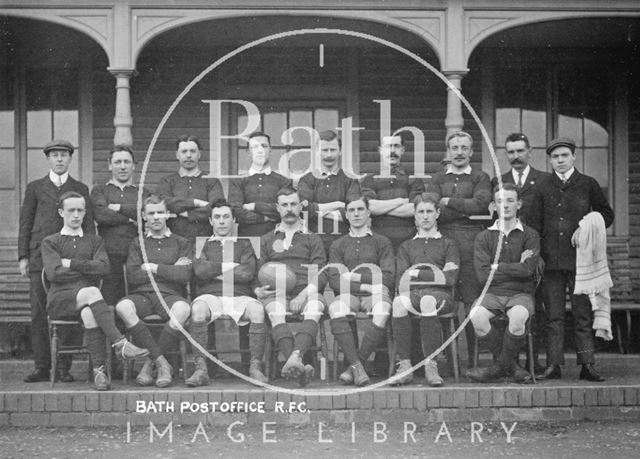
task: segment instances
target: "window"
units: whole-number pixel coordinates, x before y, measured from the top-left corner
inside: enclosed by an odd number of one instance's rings
[[[77,150],[79,142],[78,87],[70,82],[78,82],[77,70],[58,68],[56,69],[26,69],[26,112],[27,124],[26,128],[27,148],[27,178],[28,182],[46,175],[50,169],[48,163],[42,159],[44,145],[54,138],[60,138],[70,141]],[[78,155],[74,155],[69,171],[73,177],[79,178],[79,160]]]
[[[282,136],[285,131],[293,127],[303,127],[312,128],[319,132],[326,130],[336,130],[340,125],[341,115],[344,111],[343,104],[336,102],[314,102],[264,103],[255,104],[259,107],[261,117],[260,130],[270,136],[272,148],[270,162],[272,169],[282,173],[280,162],[287,152],[293,150],[310,148],[310,136],[303,130],[295,130],[287,146],[282,141]],[[233,156],[237,159],[237,169],[238,176],[244,174],[248,171],[251,161],[248,151],[248,143],[240,140],[234,148],[236,152]],[[295,174],[299,174],[308,169],[310,163],[309,152],[304,152],[292,156],[289,165],[289,170]],[[247,127],[247,117],[245,113],[240,114],[234,113],[236,132],[241,132]]]
[[[609,171],[612,156],[610,142],[610,101],[607,72],[593,67],[551,65],[537,67],[500,68],[495,70],[495,139],[497,154],[502,171],[509,169],[504,154],[504,140],[510,132],[523,132],[529,137],[532,149],[532,164],[535,168],[551,171],[546,156],[545,147],[552,138],[563,136],[576,140],[576,169],[595,178],[611,200]]]
[[[0,67],[0,159],[2,166],[0,169],[0,188],[5,189],[14,189],[17,183],[16,176],[16,163],[15,150],[16,146],[15,137],[15,116],[14,101],[13,76],[8,68],[4,68]]]

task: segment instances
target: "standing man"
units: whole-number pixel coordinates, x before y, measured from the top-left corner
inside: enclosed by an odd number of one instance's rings
[[[554,173],[540,184],[539,189],[543,207],[542,251],[546,266],[543,281],[543,293],[547,316],[547,368],[542,376],[548,379],[561,379],[561,366],[564,362],[564,327],[565,303],[568,287],[571,300],[571,306],[574,319],[577,362],[581,366],[580,379],[596,382],[605,380],[594,368],[594,341],[591,328],[593,320],[590,300],[587,295],[573,295],[576,271],[576,252],[575,245],[580,232],[579,223],[584,216],[593,211],[601,213],[607,228],[613,223],[614,213],[602,189],[594,178],[579,173],[574,166],[576,158],[574,140],[567,138],[557,138],[550,143],[546,150]]]
[[[251,352],[249,376],[261,382],[268,382],[261,368],[265,349],[265,335],[264,306],[253,297],[251,286],[256,274],[256,257],[249,238],[230,238],[236,222],[231,206],[225,201],[218,201],[213,204],[211,219],[213,234],[206,242],[199,257],[194,260],[194,272],[197,279],[199,296],[191,303],[191,320],[189,331],[194,340],[206,350],[208,343],[208,325],[223,315],[231,318],[239,325],[249,324],[249,347]],[[186,381],[187,386],[196,387],[209,384],[209,375],[204,355],[194,348],[195,360],[195,371]]]
[[[440,215],[438,195],[430,193],[423,193],[416,197],[413,203],[415,210],[414,217],[417,233],[413,238],[402,243],[397,253],[396,266],[396,279],[399,292],[394,299],[392,324],[398,359],[396,373],[402,373],[411,368],[412,335],[413,331],[410,314],[420,316],[420,331],[422,354],[427,357],[433,354],[441,344],[441,325],[437,315],[451,313],[455,301],[451,295],[451,287],[456,285],[459,267],[459,253],[454,241],[443,236],[438,230],[437,221]],[[438,371],[437,362],[434,358],[425,362],[425,377],[428,384],[437,388],[444,383]],[[409,384],[413,379],[413,374],[409,373],[395,382],[399,384]]]
[[[413,199],[424,191],[424,184],[422,180],[415,178],[410,178],[409,175],[401,165],[401,159],[405,151],[403,140],[399,134],[394,136],[384,136],[379,150],[381,161],[381,170],[390,169],[391,178],[375,178],[373,174],[367,174],[362,183],[362,192],[369,200],[372,219],[372,228],[375,232],[385,236],[391,241],[395,253],[403,241],[409,240],[415,235],[414,212]]]
[[[165,357],[165,353],[176,349],[180,332],[177,325],[183,326],[189,318],[190,306],[185,298],[186,288],[191,276],[192,245],[186,238],[173,234],[167,226],[168,211],[163,200],[154,194],[144,200],[144,217],[146,224],[144,246],[147,262],[144,261],[142,247],[138,238],[134,239],[130,247],[127,262],[127,279],[129,287],[128,295],[121,299],[116,306],[116,312],[135,342],[149,351],[150,357],[146,360],[135,381],[143,387],[154,383],[153,373],[154,365],[157,370],[156,386],[161,388],[171,385],[173,369]],[[155,314],[167,321],[157,341],[152,336],[147,326],[139,319]],[[167,313],[150,280],[150,274],[154,277],[157,287],[170,311],[171,317]]]
[[[517,383],[530,383],[531,375],[517,364],[518,353],[526,340],[527,323],[534,311],[534,294],[539,273],[540,241],[537,231],[521,223],[516,214],[522,203],[516,185],[508,183],[494,189],[494,201],[499,217],[491,227],[481,232],[475,239],[474,265],[480,282],[486,283],[493,271],[493,276],[486,294],[480,303],[472,310],[471,321],[479,339],[486,342],[489,348],[495,355],[499,355],[498,361],[485,368],[478,367],[467,370],[467,376],[474,381],[488,382],[511,374]],[[490,322],[497,314],[505,314],[509,320],[504,334]],[[495,264],[497,252],[500,256]]]
[[[549,173],[538,170],[530,166],[531,154],[529,139],[525,134],[519,133],[513,133],[507,136],[505,144],[506,155],[512,169],[504,173],[501,177],[503,183],[511,183],[515,184],[519,191],[520,200],[522,201],[522,205],[518,212],[518,218],[520,222],[534,229],[540,234],[542,227],[542,217],[537,195],[537,185],[545,178],[550,177]],[[492,188],[498,187],[498,178],[494,177],[491,183]]]
[[[440,197],[440,208],[439,227],[442,233],[456,242],[460,256],[460,269],[457,286],[457,295],[464,303],[467,314],[481,290],[481,286],[478,281],[473,266],[473,245],[475,237],[483,228],[483,222],[469,217],[483,215],[488,218],[488,207],[491,200],[491,188],[489,176],[482,171],[472,169],[470,163],[473,154],[472,145],[472,137],[462,130],[448,135],[446,141],[447,157],[450,161],[444,172],[437,173],[427,187],[427,191],[436,192]],[[468,323],[466,333],[469,355],[469,367],[472,366],[474,350],[474,333],[472,325]]]
[[[320,170],[310,172],[301,178],[298,184],[298,191],[300,198],[305,204],[304,210],[308,212],[308,230],[320,235],[327,255],[332,242],[348,232],[348,227],[345,214],[345,206],[346,202],[357,199],[361,195],[360,186],[358,180],[347,176],[340,166],[341,156],[341,142],[337,134],[333,131],[324,131],[319,134],[319,147],[321,159]]]
[[[49,175],[27,184],[25,196],[20,212],[20,219],[18,245],[19,271],[22,275],[30,278],[30,292],[32,347],[34,354],[35,371],[27,376],[23,381],[28,382],[48,381],[51,364],[50,347],[46,307],[46,297],[41,280],[41,273],[43,268],[41,252],[41,243],[44,237],[59,232],[63,226],[63,220],[58,211],[58,200],[63,193],[70,191],[77,192],[85,198],[85,203],[89,203],[89,191],[86,185],[70,177],[68,171],[74,150],[72,144],[65,140],[53,140],[46,144],[43,150],[50,167]],[[72,361],[68,358],[61,358],[58,367],[57,380],[64,382],[74,381],[68,372]],[[92,206],[88,204],[82,225],[83,231],[89,234],[95,234]]]
[[[272,325],[272,337],[275,344],[287,361],[280,372],[285,379],[297,379],[301,386],[307,385],[314,375],[314,366],[303,364],[302,357],[315,341],[318,330],[318,324],[325,308],[325,301],[322,293],[327,281],[325,272],[314,278],[310,276],[309,265],[322,269],[326,263],[325,249],[319,235],[307,232],[300,217],[302,205],[298,192],[291,188],[284,188],[278,192],[277,206],[281,221],[273,231],[262,236],[260,257],[258,261],[258,270],[267,262],[283,263],[296,274],[296,286],[289,292],[283,292],[264,286],[254,288],[255,294],[265,307]],[[286,314],[300,315],[303,319],[299,331],[294,338],[290,325],[286,323]]]
[[[247,176],[239,179],[232,180],[229,185],[229,201],[233,208],[238,222],[238,236],[258,237],[274,229],[280,219],[276,208],[277,194],[280,189],[286,186],[290,186],[292,181],[272,170],[269,163],[271,148],[269,136],[261,132],[255,132],[249,136],[248,151],[251,158],[251,165]]]
[[[212,230],[209,221],[212,203],[220,199],[224,199],[224,192],[220,181],[215,178],[204,178],[204,172],[198,167],[201,154],[199,140],[194,136],[183,135],[176,141],[176,158],[180,165],[178,171],[160,179],[157,188],[157,193],[166,203],[169,211],[177,216],[169,220],[168,225],[173,233],[188,238],[194,245],[196,237],[210,237]]]
[[[329,268],[329,281],[336,297],[329,307],[332,332],[350,367],[338,377],[344,384],[367,385],[370,381],[362,363],[383,343],[386,337],[386,326],[391,310],[391,295],[394,289],[395,273],[395,260],[391,243],[387,237],[370,232],[370,214],[367,198],[363,196],[346,204],[346,215],[350,225],[349,233],[339,238],[331,245],[329,261],[347,267],[344,272],[334,267]],[[362,311],[372,315],[372,325],[364,335],[361,347],[357,351],[352,330],[347,317]],[[376,265],[373,269],[362,264]]]
[[[523,133],[512,133],[507,136],[505,144],[506,155],[512,169],[501,176],[502,183],[514,183],[518,189],[522,204],[518,212],[518,218],[520,222],[534,229],[540,234],[542,230],[542,210],[538,193],[538,184],[544,179],[551,175],[546,172],[540,171],[530,166],[531,154],[529,138]],[[538,350],[542,344],[544,332],[544,310],[542,298],[542,290],[541,286],[536,290],[535,299],[535,313],[532,319],[532,329],[534,336],[534,366],[540,374],[545,369],[538,364]],[[496,176],[492,180],[492,188],[498,187],[498,180]]]
[[[115,305],[124,294],[124,286],[123,267],[126,262],[130,244],[138,234],[137,221],[137,205],[139,188],[133,183],[133,175],[136,163],[132,149],[128,146],[118,145],[111,149],[108,165],[109,169],[112,173],[112,178],[105,184],[98,184],[91,190],[91,198],[95,211],[95,219],[98,225],[98,233],[104,240],[111,267],[110,273],[104,277],[102,289],[103,294],[108,304]],[[144,200],[149,194],[146,189],[142,191]]]
[[[46,237],[42,243],[42,255],[45,273],[50,286],[47,298],[47,313],[54,319],[63,319],[79,315],[84,325],[84,338],[93,363],[94,386],[96,390],[109,390],[109,383],[104,365],[106,361],[105,336],[109,339],[117,354],[125,358],[145,357],[149,352],[145,349],[141,349],[128,342],[115,325],[113,311],[104,300],[100,290],[96,287],[100,277],[109,272],[109,262],[103,240],[98,236],[92,233],[85,234],[81,226],[86,213],[86,202],[84,197],[77,192],[66,192],[60,197],[58,211],[63,219],[64,225],[60,232]]]

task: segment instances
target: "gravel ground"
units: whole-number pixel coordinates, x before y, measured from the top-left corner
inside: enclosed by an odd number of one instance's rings
[[[360,424],[355,426],[355,442],[351,441],[352,425],[324,426],[320,439],[317,425],[297,427],[268,425],[266,439],[276,442],[263,441],[263,429],[259,426],[234,426],[231,433],[235,440],[245,440],[236,444],[227,435],[227,427],[205,427],[199,433],[196,426],[174,426],[172,442],[167,435],[150,442],[149,426],[132,428],[128,444],[126,428],[0,428],[0,458],[184,458],[194,455],[208,457],[250,457],[254,455],[265,458],[326,457],[335,454],[350,458],[402,457],[467,458],[493,458],[503,456],[543,458],[638,458],[640,449],[640,422],[618,421],[588,422],[518,423],[514,428],[511,422],[505,423],[508,430],[513,427],[511,442],[507,443],[507,435],[500,423],[483,423],[479,442],[477,436],[471,441],[471,429],[480,430],[480,425],[473,426],[469,423],[446,423],[446,430],[439,422],[418,426],[414,434],[415,444],[408,435],[405,443],[402,424],[385,424],[386,439],[380,432],[376,437],[373,424]],[[167,426],[157,426],[160,432]]]

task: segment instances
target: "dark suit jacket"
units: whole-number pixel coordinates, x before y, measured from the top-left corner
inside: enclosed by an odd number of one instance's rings
[[[25,197],[20,212],[19,236],[18,241],[18,259],[29,258],[29,272],[37,272],[43,269],[41,250],[41,242],[47,236],[59,232],[63,226],[63,221],[58,212],[57,207],[58,198],[67,191],[75,191],[85,197],[87,211],[82,225],[85,232],[95,234],[95,228],[92,208],[92,204],[87,186],[69,176],[67,182],[58,189],[51,181],[48,174],[42,178],[29,183],[26,188]]]
[[[596,211],[602,214],[606,227],[610,226],[614,218],[614,213],[597,181],[593,178],[582,174],[575,170],[569,179],[564,185],[555,173],[538,183],[538,190],[543,208],[542,245],[542,252],[546,265],[546,270],[566,270],[575,271],[576,263],[576,251],[571,242],[572,235],[579,225],[580,220],[589,212]]]
[[[537,194],[537,186],[541,180],[550,176],[549,173],[537,170],[531,167],[526,181],[523,185],[520,191],[520,197],[522,201],[522,206],[518,213],[519,219],[526,225],[531,227],[541,234],[542,227],[542,211]],[[511,169],[501,176],[503,183],[510,183],[515,184]],[[491,181],[492,190],[499,183],[495,176]]]

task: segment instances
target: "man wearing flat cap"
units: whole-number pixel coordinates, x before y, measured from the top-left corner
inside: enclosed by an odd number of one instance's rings
[[[18,252],[20,274],[30,278],[30,293],[32,346],[34,355],[35,371],[27,376],[24,381],[31,382],[48,381],[51,364],[46,305],[46,296],[41,283],[41,274],[43,267],[41,252],[41,242],[46,236],[57,233],[63,228],[63,220],[58,211],[58,199],[66,192],[73,191],[83,195],[87,204],[86,214],[82,226],[85,232],[95,234],[93,215],[90,203],[88,186],[70,177],[68,171],[74,150],[73,144],[65,140],[53,140],[46,144],[43,150],[50,167],[49,175],[29,183],[26,188],[24,200],[20,212]],[[57,380],[68,382],[74,380],[69,373],[71,359],[61,359],[58,365]]]
[[[577,363],[582,366],[579,379],[597,382],[605,380],[594,368],[594,341],[592,333],[592,314],[590,301],[587,295],[573,295],[576,273],[576,243],[580,231],[579,223],[584,216],[591,212],[600,212],[607,228],[613,223],[614,213],[602,189],[594,178],[580,173],[574,168],[576,144],[572,139],[560,137],[551,141],[546,150],[549,160],[554,172],[539,184],[538,189],[540,193],[542,209],[542,254],[546,264],[542,287],[546,311],[547,333],[547,367],[542,377],[549,379],[561,379],[561,366],[564,362],[564,329],[565,301],[568,287],[575,325],[574,329],[577,358]]]

